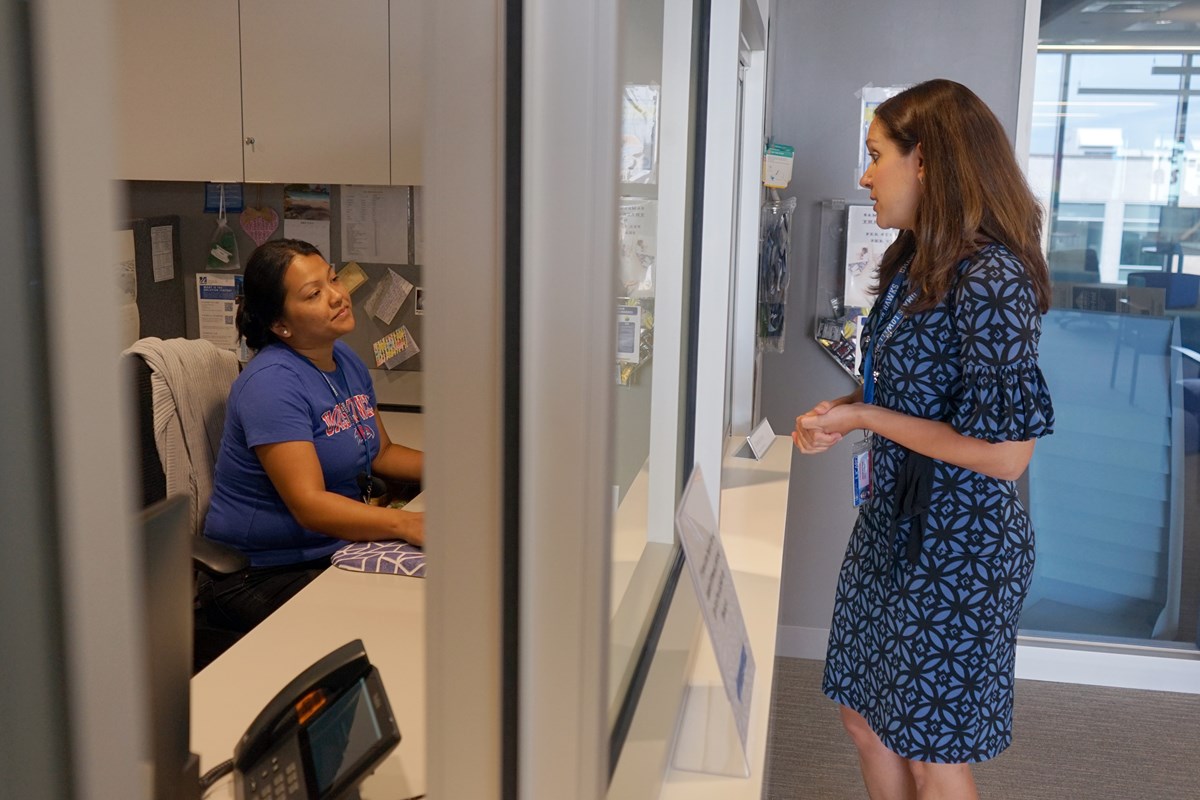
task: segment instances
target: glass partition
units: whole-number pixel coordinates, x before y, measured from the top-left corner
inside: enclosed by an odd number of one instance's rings
[[[679,566],[672,517],[690,459],[686,395],[692,286],[692,224],[698,155],[696,120],[701,17],[691,0],[622,0],[619,80],[621,89],[620,170],[618,189],[618,262],[613,293],[617,332],[613,362],[616,386],[614,435],[612,604],[609,697],[615,749],[619,749],[622,713],[636,702],[638,665],[645,664],[647,638],[653,629],[655,613],[669,601],[670,576]]]
[[[1044,20],[1037,59],[1029,179],[1047,209],[1045,244],[1053,280],[1054,306],[1043,322],[1040,358],[1056,404],[1056,434],[1039,443],[1029,470],[1029,507],[1038,540],[1037,567],[1021,623],[1022,633],[1110,643],[1133,643],[1196,650],[1200,599],[1200,347],[1200,123],[1193,106],[1200,84],[1200,36],[1177,15],[1195,12],[1200,3],[1174,3],[1159,15],[1129,14],[1123,27],[1103,26],[1100,15],[1075,11]]]

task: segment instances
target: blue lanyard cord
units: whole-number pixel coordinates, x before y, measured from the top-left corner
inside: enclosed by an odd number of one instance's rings
[[[878,319],[884,319],[887,314],[891,313],[882,331],[871,334],[863,364],[863,401],[869,404],[874,402],[874,392],[877,376],[874,370],[875,354],[877,349],[881,350],[894,333],[904,318],[903,309],[917,298],[917,292],[910,293],[903,302],[893,307],[907,275],[907,270],[912,260],[910,256],[890,284],[888,290],[878,308]],[[871,325],[872,329],[876,329],[879,325]]]
[[[364,448],[365,472],[368,482],[372,476],[368,439],[357,429],[366,423],[360,420],[355,423],[355,434],[360,440]],[[341,403],[339,392],[326,373],[310,360],[314,367],[325,381],[337,403]],[[348,381],[343,372],[341,365],[334,358],[338,376],[344,382],[347,402],[351,399],[351,394]]]

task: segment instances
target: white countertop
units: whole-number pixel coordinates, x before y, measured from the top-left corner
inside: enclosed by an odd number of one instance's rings
[[[777,436],[762,461],[732,456],[745,441],[741,439],[729,441],[722,476],[720,533],[745,621],[756,666],[747,747],[748,777],[692,772],[670,767],[660,797],[664,800],[758,800],[762,798],[770,704],[773,681],[783,542],[784,538],[792,443],[789,436]],[[702,629],[689,684],[692,695],[728,705],[707,631]],[[737,745],[735,738],[715,744],[717,760],[737,761],[728,757]]]

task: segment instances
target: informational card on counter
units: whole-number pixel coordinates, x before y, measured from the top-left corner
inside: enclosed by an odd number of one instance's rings
[[[343,185],[341,189],[341,257],[343,261],[355,260],[370,263],[409,264],[408,227],[409,188],[404,186],[373,186]]]
[[[755,672],[755,664],[747,630],[708,495],[701,469],[697,466],[693,471],[682,497],[675,519],[675,525],[714,651],[726,694],[732,709],[744,756],[746,752],[750,710]]]
[[[197,278],[197,290],[199,329],[200,338],[206,339],[218,347],[238,353],[238,339],[235,322],[236,306],[236,298],[241,292],[242,276],[233,274],[211,273],[198,273]]]

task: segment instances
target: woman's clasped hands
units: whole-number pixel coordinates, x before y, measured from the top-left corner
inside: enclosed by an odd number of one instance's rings
[[[841,440],[843,436],[856,428],[863,427],[860,416],[863,404],[850,398],[843,398],[832,401],[822,401],[808,411],[796,418],[796,424],[792,436],[794,444],[803,454],[816,454],[824,452]]]

